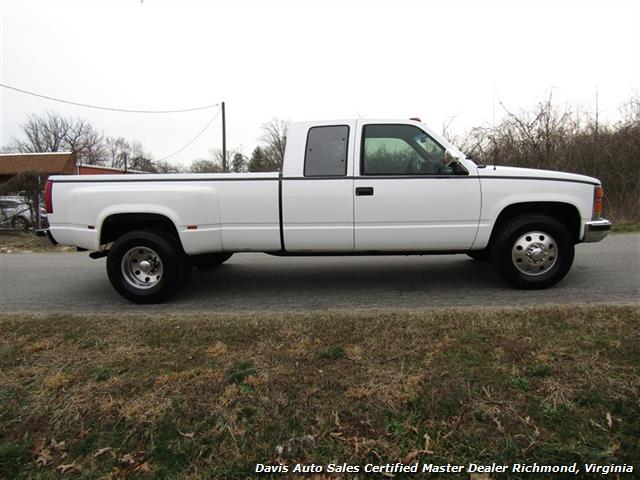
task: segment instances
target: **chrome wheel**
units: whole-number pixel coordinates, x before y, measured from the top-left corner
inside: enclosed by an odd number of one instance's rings
[[[161,258],[155,251],[148,247],[138,246],[128,250],[122,258],[121,265],[122,274],[124,278],[131,286],[141,289],[148,289],[153,287],[161,281],[163,273],[163,264]]]
[[[558,256],[558,248],[555,239],[547,233],[539,231],[530,231],[519,237],[512,247],[511,255],[513,263],[518,270],[522,273],[529,276],[536,276],[544,274],[548,271],[556,264]]]

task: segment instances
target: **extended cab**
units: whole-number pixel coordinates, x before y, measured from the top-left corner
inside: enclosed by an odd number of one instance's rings
[[[51,176],[44,190],[50,226],[48,234],[54,241],[92,251],[93,258],[107,255],[107,272],[114,289],[130,300],[142,303],[159,302],[186,282],[193,267],[208,268],[220,264],[236,252],[264,252],[276,255],[326,255],[465,253],[477,259],[491,259],[503,279],[520,288],[544,288],[559,282],[572,266],[575,243],[600,241],[610,231],[611,223],[600,218],[603,191],[598,179],[568,173],[477,164],[419,121],[373,120],[300,122],[290,126],[282,173]]]

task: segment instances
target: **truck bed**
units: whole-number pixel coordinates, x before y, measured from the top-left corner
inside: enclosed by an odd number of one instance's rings
[[[101,242],[100,227],[108,217],[121,214],[154,213],[167,217],[174,223],[186,254],[195,254],[217,251],[275,251],[281,248],[280,236],[279,173],[247,173],[241,174],[85,175],[49,177],[53,184],[54,211],[49,217],[51,224],[51,234],[59,243],[74,245],[91,250],[99,250]]]

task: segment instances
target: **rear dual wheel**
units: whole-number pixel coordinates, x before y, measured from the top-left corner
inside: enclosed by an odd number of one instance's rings
[[[192,264],[189,258],[184,252],[177,238],[165,232],[154,230],[139,230],[127,233],[116,240],[108,254],[106,263],[108,277],[115,290],[126,298],[136,303],[155,303],[163,301],[180,288],[189,279],[192,269]]]

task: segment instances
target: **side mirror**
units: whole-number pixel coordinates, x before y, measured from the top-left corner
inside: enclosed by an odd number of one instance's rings
[[[453,154],[450,150],[446,150],[445,152],[444,159],[444,165],[447,166],[451,166],[457,163],[459,163],[459,161],[458,157]]]

